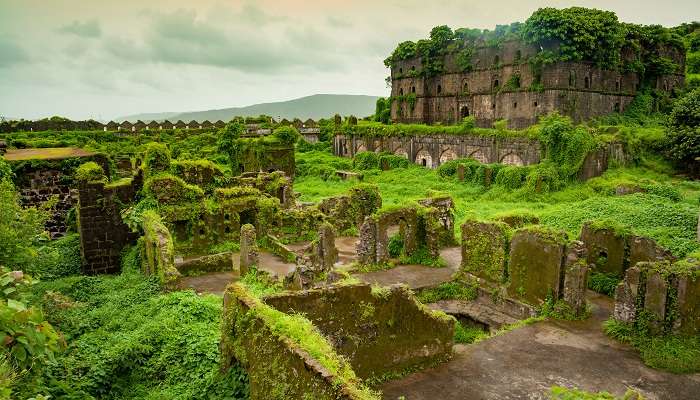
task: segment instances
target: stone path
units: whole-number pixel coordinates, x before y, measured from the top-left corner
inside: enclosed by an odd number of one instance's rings
[[[401,265],[389,270],[354,274],[357,278],[364,282],[386,286],[399,283],[407,284],[412,290],[436,286],[444,282],[450,281],[453,274],[458,270],[461,258],[460,247],[451,247],[440,250],[440,255],[447,263],[447,267],[443,268],[434,268],[418,265]]]
[[[608,298],[591,293],[590,300],[594,305],[593,317],[585,321],[545,321],[515,330],[472,345],[456,345],[454,359],[431,369],[422,371],[382,385],[384,399],[395,400],[403,396],[406,400],[509,399],[548,399],[549,387],[556,385],[578,388],[589,391],[605,390],[620,396],[630,387],[642,393],[647,400],[700,399],[700,374],[678,375],[655,370],[644,366],[636,351],[609,338],[603,334],[601,324],[609,317],[613,302]]]

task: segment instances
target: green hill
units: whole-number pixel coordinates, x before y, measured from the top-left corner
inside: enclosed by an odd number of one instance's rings
[[[126,120],[131,121],[141,120],[146,121],[168,119],[172,121],[180,120],[187,121],[193,120],[200,121],[208,120],[213,121],[220,120],[227,121],[236,116],[248,116],[269,115],[275,118],[284,118],[291,119],[296,118],[305,119],[310,118],[315,119],[331,117],[337,113],[344,116],[353,115],[361,117],[374,114],[375,104],[378,97],[362,95],[348,95],[318,94],[286,101],[256,104],[251,106],[192,112],[152,113],[139,114],[127,116],[116,119],[118,122]]]

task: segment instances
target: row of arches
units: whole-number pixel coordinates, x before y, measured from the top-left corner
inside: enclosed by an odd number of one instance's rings
[[[433,167],[433,156],[426,149],[421,149],[416,154],[414,162],[425,167]],[[507,165],[523,166],[524,163],[521,157],[515,153],[508,153],[499,160],[500,163]],[[441,152],[438,165],[460,158],[454,150],[449,148]],[[467,158],[471,158],[482,163],[489,163],[489,160],[485,153],[481,150],[475,150],[468,155]],[[407,159],[409,158],[408,152],[400,146],[392,153]]]

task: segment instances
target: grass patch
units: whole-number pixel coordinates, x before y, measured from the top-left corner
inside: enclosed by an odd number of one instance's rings
[[[588,288],[594,291],[599,293],[604,294],[610,297],[614,297],[615,291],[620,281],[621,283],[621,278],[614,274],[598,272],[593,271],[589,274],[588,281]]]
[[[481,329],[481,328],[469,326],[465,326],[458,321],[455,325],[455,333],[454,337],[455,343],[465,344],[469,344],[477,342],[490,336],[489,334]]]
[[[434,303],[441,300],[475,300],[478,294],[476,285],[467,285],[458,281],[452,281],[443,283],[436,287],[421,290],[416,296],[418,300],[425,304]]]

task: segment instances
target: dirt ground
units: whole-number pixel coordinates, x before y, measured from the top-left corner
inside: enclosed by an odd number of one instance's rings
[[[77,148],[67,147],[65,148],[45,148],[23,149],[12,149],[8,150],[4,157],[7,161],[14,161],[36,159],[62,159],[74,157],[81,157],[90,156],[96,154]]]
[[[389,270],[355,274],[357,278],[364,282],[386,286],[399,283],[407,284],[412,289],[418,289],[435,286],[450,281],[452,276],[459,268],[461,258],[460,247],[451,247],[440,250],[440,255],[447,263],[447,267],[441,268],[434,268],[418,265],[401,265]]]
[[[385,399],[394,400],[404,396],[405,400],[510,399],[548,399],[550,387],[556,385],[578,388],[589,391],[607,391],[620,396],[629,388],[635,389],[644,395],[647,400],[661,400],[700,399],[700,374],[686,375],[676,375],[645,367],[635,349],[608,338],[602,331],[601,324],[609,317],[613,305],[610,299],[590,292],[590,300],[594,306],[593,317],[583,321],[545,321],[512,331],[472,345],[456,345],[453,359],[434,368],[409,375],[402,379],[387,382],[381,388]]]

